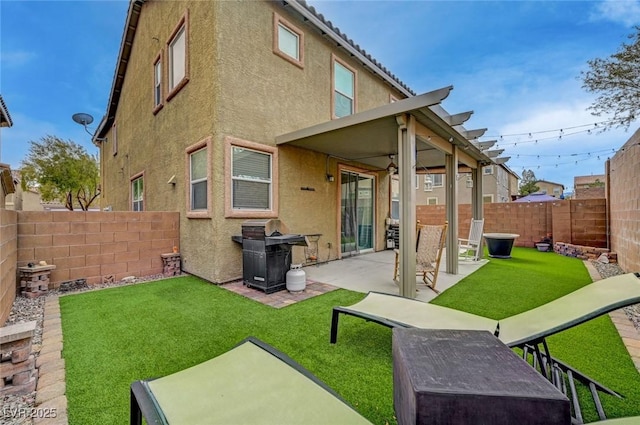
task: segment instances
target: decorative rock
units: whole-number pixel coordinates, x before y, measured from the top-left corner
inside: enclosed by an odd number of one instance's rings
[[[605,263],[605,264],[609,263],[609,259],[606,254],[605,255],[604,253],[600,255],[597,260],[598,262]]]

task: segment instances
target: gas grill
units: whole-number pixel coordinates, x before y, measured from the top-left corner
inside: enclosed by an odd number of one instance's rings
[[[291,250],[294,245],[307,246],[305,235],[289,234],[286,226],[279,219],[265,219],[263,220],[249,220],[242,223],[242,235],[232,235],[232,240],[242,245],[243,251],[243,281],[246,286],[260,289],[267,293],[276,292],[286,288],[286,274],[291,264]]]

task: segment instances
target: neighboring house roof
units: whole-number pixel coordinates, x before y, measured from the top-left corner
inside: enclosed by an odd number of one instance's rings
[[[517,179],[520,180],[520,176],[506,165],[507,164],[499,164],[499,166],[500,166],[506,170],[506,171],[512,175]]]
[[[557,198],[543,193],[535,192],[537,193],[532,193],[526,196],[519,198],[512,202],[545,202],[556,201],[559,199]]]
[[[604,183],[606,177],[603,173],[602,175],[577,176],[574,177],[574,187],[581,185],[586,185],[594,183],[598,180],[603,183]]]
[[[0,127],[10,127],[13,125],[12,120],[5,103],[1,95],[0,96]]]
[[[565,187],[563,184],[549,181],[545,180],[537,180],[533,183],[535,184],[540,183],[546,183],[548,184],[562,187],[563,191]]]

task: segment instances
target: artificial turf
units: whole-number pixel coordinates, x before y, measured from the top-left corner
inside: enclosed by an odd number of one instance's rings
[[[336,346],[328,343],[332,307],[339,305],[350,305],[363,298],[363,294],[340,289],[281,309],[268,307],[193,277],[182,277],[153,282],[60,297],[64,342],[69,418],[71,424],[111,424],[128,422],[129,386],[135,380],[168,375],[226,352],[247,336],[255,336],[286,353],[335,390],[374,424],[394,423],[391,352],[391,332],[387,328],[350,317],[341,317],[340,336]],[[498,319],[523,311],[558,297],[591,282],[582,262],[553,254],[515,248],[511,260],[494,260],[460,282],[437,298],[437,303]],[[626,396],[621,401],[607,395],[601,398],[610,417],[640,415],[640,378],[610,320],[602,317],[550,338],[551,353]],[[596,420],[591,411],[588,420]]]

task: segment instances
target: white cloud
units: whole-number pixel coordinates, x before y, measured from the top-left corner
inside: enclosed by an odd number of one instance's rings
[[[0,58],[0,61],[3,67],[18,67],[24,65],[29,62],[37,56],[34,52],[26,51],[22,51],[3,51]]]
[[[620,23],[630,27],[636,25],[640,22],[640,0],[605,0],[602,2],[597,4],[591,16],[593,20],[607,20]]]

